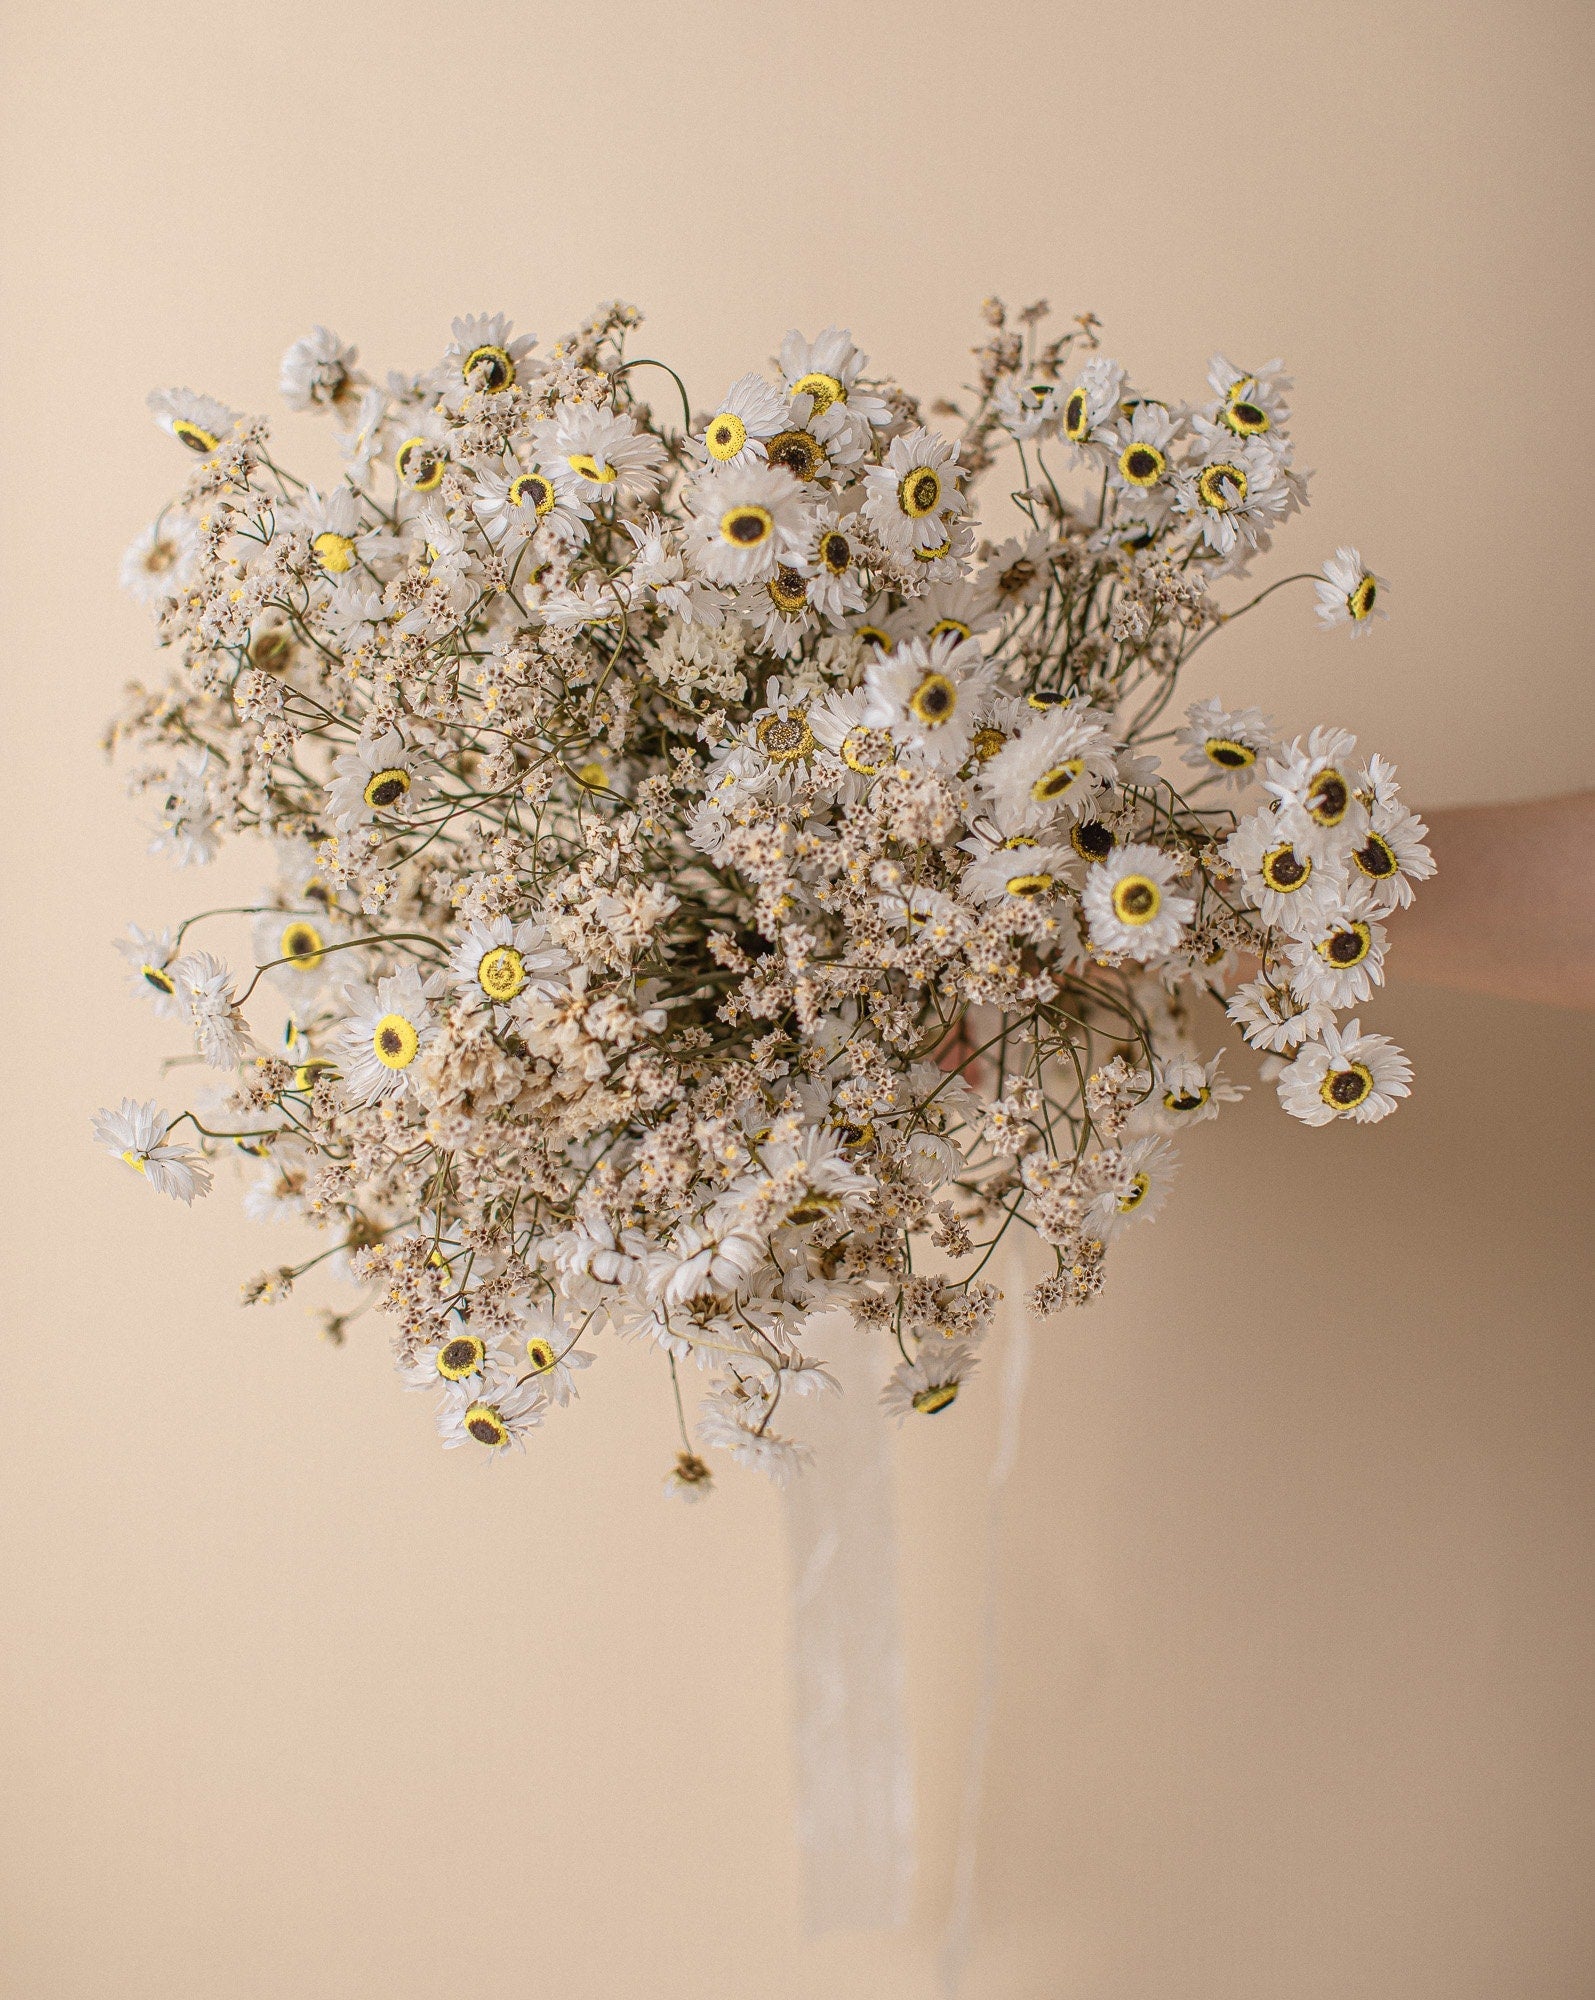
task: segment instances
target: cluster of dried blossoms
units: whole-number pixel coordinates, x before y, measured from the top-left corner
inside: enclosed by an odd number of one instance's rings
[[[967,405],[922,409],[837,330],[783,341],[777,369],[735,383],[680,430],[639,398],[645,361],[624,358],[636,311],[616,303],[542,356],[500,316],[457,320],[445,355],[424,374],[368,382],[353,350],[319,327],[284,359],[286,400],[338,425],[345,476],[318,491],[276,464],[266,425],[184,390],[151,398],[159,423],[196,457],[187,487],[128,554],[127,573],[182,667],[162,691],[134,690],[114,734],[137,752],[133,789],[159,803],[154,850],[204,863],[227,831],[266,835],[277,875],[252,911],[255,968],[241,981],[182,926],[122,942],[141,987],[231,1080],[214,1105],[176,1117],[130,1100],[98,1120],[101,1139],[160,1190],[191,1201],[219,1148],[252,1155],[251,1212],[308,1217],[333,1235],[332,1258],[394,1316],[403,1378],[436,1393],[443,1440],[499,1452],[567,1400],[601,1330],[653,1342],[668,1358],[682,1434],[675,1489],[705,1491],[704,1444],[783,1476],[801,1456],[776,1419],[782,1397],[830,1387],[812,1326],[838,1307],[895,1362],[881,1400],[895,1414],[945,1408],[969,1372],[998,1295],[983,1273],[1015,1218],[1053,1247],[1055,1267],[1030,1300],[1041,1314],[1096,1295],[1109,1242],[1160,1204],[1175,1163],[1171,1135],[1240,1095],[1195,1040],[1195,1007],[1227,1008],[1298,1118],[1377,1120],[1408,1090],[1409,1065],[1387,1040],[1336,1020],[1381,981],[1387,919],[1433,865],[1388,764],[1336,728],[1286,742],[1261,712],[1200,702],[1163,727],[1181,666],[1230,615],[1213,600],[1306,497],[1287,434],[1286,377],[1213,361],[1208,401],[1190,408],[1136,392],[1082,317],[1060,338],[991,301]],[[1381,585],[1345,548],[1313,580],[1323,622],[1367,632]],[[969,487],[1007,451],[1022,532],[998,546],[977,539]],[[288,1023],[269,1048],[243,1013],[264,978],[286,996]],[[689,1428],[677,1369],[709,1372]],[[284,1293],[305,1264],[255,1281],[251,1299]]]

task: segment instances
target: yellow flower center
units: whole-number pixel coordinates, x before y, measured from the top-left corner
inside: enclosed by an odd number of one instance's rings
[[[402,1015],[391,1013],[380,1018],[373,1033],[372,1044],[375,1055],[384,1066],[393,1070],[401,1070],[408,1067],[418,1053],[419,1037],[414,1025]]]
[[[515,366],[508,352],[502,347],[489,344],[476,347],[463,359],[461,373],[466,383],[484,393],[498,393],[512,386],[516,378]]]
[[[1247,476],[1242,469],[1228,462],[1215,462],[1204,467],[1197,480],[1198,493],[1203,505],[1214,511],[1225,512],[1246,499],[1248,489]]]
[[[907,705],[910,712],[924,725],[932,728],[942,726],[952,717],[957,705],[957,691],[955,683],[943,673],[933,672],[926,674],[910,696]]]
[[[1365,574],[1347,598],[1347,607],[1352,620],[1359,622],[1366,620],[1373,612],[1377,595],[1377,580],[1371,575]]]
[[[1356,1109],[1372,1092],[1374,1085],[1371,1073],[1363,1064],[1353,1062],[1341,1068],[1328,1070],[1320,1086],[1320,1097],[1338,1113]]]
[[[1149,1190],[1149,1180],[1145,1173],[1137,1173],[1132,1179],[1129,1189],[1118,1199],[1117,1206],[1121,1212],[1130,1212],[1144,1201]]]
[[[190,420],[179,418],[173,421],[172,432],[186,447],[200,454],[212,452],[218,448],[220,441],[219,437]]]
[[[475,1441],[492,1448],[501,1448],[509,1443],[509,1432],[497,1410],[487,1403],[476,1402],[469,1406],[464,1415],[464,1428]]]
[[[125,1149],[120,1156],[129,1167],[141,1174],[147,1174],[147,1163],[143,1155],[131,1149]]]
[[[441,484],[446,463],[445,457],[430,440],[418,435],[405,440],[399,447],[395,457],[395,469],[401,481],[417,492],[432,492]]]
[[[539,517],[547,515],[555,505],[556,495],[553,483],[540,473],[532,472],[519,475],[511,482],[508,491],[509,503],[519,509],[529,507]]]
[[[324,940],[314,926],[302,920],[295,920],[284,929],[279,940],[279,955],[306,971],[313,971],[321,965],[324,955]]]
[[[929,1387],[915,1394],[911,1400],[912,1408],[917,1412],[925,1414],[936,1414],[950,1406],[957,1397],[959,1385],[954,1380]]]
[[[145,963],[140,968],[140,973],[145,982],[158,991],[169,996],[176,993],[176,985],[174,980],[165,968]]]
[[[972,737],[972,747],[975,758],[982,763],[990,760],[1004,745],[1006,737],[1000,729],[988,725],[977,730]]]
[[[574,775],[578,784],[585,790],[595,790],[607,788],[608,773],[603,763],[597,760],[591,760],[576,769]]]
[[[1080,821],[1071,829],[1070,842],[1074,850],[1082,859],[1093,862],[1101,860],[1111,853],[1116,843],[1113,835],[1107,827],[1096,821]]]
[[[1138,488],[1154,487],[1164,475],[1167,465],[1166,455],[1158,448],[1146,442],[1136,442],[1126,447],[1119,456],[1118,464],[1121,475],[1130,484]]]
[[[1020,898],[1034,898],[1048,893],[1053,888],[1054,878],[1049,872],[1016,875],[1007,879],[1005,887],[1008,894]]]
[[[940,474],[932,467],[922,466],[912,469],[900,482],[899,501],[902,511],[911,518],[919,519],[933,512],[940,503],[943,488]]]
[[[355,547],[353,538],[327,530],[313,538],[312,548],[320,567],[330,574],[344,574],[354,565]]]
[[[809,482],[826,466],[825,454],[817,438],[807,430],[791,429],[779,433],[770,439],[767,446],[767,455],[770,463],[784,468],[801,481]]]
[[[1085,389],[1076,386],[1065,400],[1062,416],[1062,423],[1065,434],[1076,443],[1083,442],[1089,434],[1089,402]]]
[[[1216,736],[1206,738],[1203,748],[1208,759],[1216,765],[1227,770],[1235,770],[1247,768],[1256,762],[1257,752],[1253,747],[1239,740]]]
[[[788,1225],[802,1226],[820,1221],[825,1217],[836,1212],[841,1206],[839,1198],[811,1191],[802,1196],[787,1213],[785,1220]]]
[[[733,412],[725,411],[716,416],[709,424],[706,434],[706,444],[710,455],[718,461],[725,462],[736,457],[747,441],[746,427],[742,419]]]
[[[921,548],[915,548],[914,559],[918,562],[927,564],[943,558],[950,552],[951,544],[950,538],[944,538],[941,542]]]
[[[607,485],[615,482],[618,476],[615,467],[607,462],[601,463],[588,453],[575,453],[567,456],[567,463],[578,476],[592,483]]]
[[[822,536],[819,546],[820,559],[824,566],[832,575],[841,576],[846,572],[851,560],[851,548],[848,539],[840,531],[832,530]]]
[[[1333,767],[1326,767],[1312,779],[1306,796],[1305,809],[1317,825],[1327,828],[1338,826],[1347,815],[1352,799],[1351,789],[1343,774]]]
[[[485,1359],[485,1344],[477,1336],[461,1335],[451,1339],[440,1349],[436,1358],[437,1373],[449,1381],[459,1381],[479,1371]]]
[[[890,761],[889,757],[875,758],[862,747],[880,734],[860,726],[848,731],[840,747],[841,757],[850,769],[861,775],[874,776]]]
[[[810,372],[799,378],[792,386],[792,395],[807,394],[812,400],[814,415],[823,414],[834,402],[846,402],[846,388],[838,377],[818,372]]]
[[[1371,949],[1371,930],[1366,922],[1354,921],[1331,933],[1316,943],[1314,949],[1325,962],[1339,969],[1348,969],[1362,963],[1368,956]]]
[[[1221,421],[1237,435],[1245,437],[1263,434],[1271,428],[1271,418],[1260,405],[1239,393],[1247,384],[1236,384],[1229,393],[1231,399],[1221,415]]]
[[[927,636],[930,641],[949,633],[960,639],[965,639],[971,636],[971,628],[966,622],[951,617],[945,617],[935,622]]]
[[[855,628],[855,635],[861,643],[874,645],[884,652],[890,652],[893,648],[894,642],[890,634],[882,627],[866,624]]]
[[[543,1337],[534,1335],[528,1338],[525,1344],[526,1353],[534,1372],[545,1372],[554,1366],[557,1359],[556,1350],[550,1341]]]
[[[1031,798],[1040,804],[1052,801],[1065,794],[1085,770],[1083,760],[1072,757],[1049,769],[1034,781],[1030,789]]]
[[[1297,856],[1293,848],[1287,844],[1272,849],[1264,855],[1261,865],[1261,873],[1266,886],[1277,893],[1290,894],[1302,889],[1312,873],[1311,860]]]
[[[800,571],[782,564],[767,586],[768,593],[777,610],[787,616],[795,616],[803,610],[807,602],[808,584]]]
[[[1208,1087],[1204,1085],[1193,1092],[1184,1092],[1177,1094],[1171,1090],[1164,1093],[1163,1102],[1167,1109],[1176,1113],[1187,1114],[1200,1108],[1209,1101],[1211,1093]]]
[[[1118,919],[1127,925],[1138,927],[1154,920],[1161,906],[1161,891],[1156,882],[1144,875],[1132,874],[1121,878],[1114,886],[1112,893],[1112,906]]]
[[[783,763],[808,756],[815,746],[815,739],[804,714],[800,713],[767,716],[760,721],[755,730],[755,738],[759,746],[773,762]]]
[[[1370,833],[1366,843],[1354,852],[1353,859],[1360,872],[1374,880],[1386,879],[1397,871],[1399,865],[1397,857],[1390,843],[1379,833]]]
[[[753,549],[771,538],[774,531],[773,517],[766,507],[755,504],[745,504],[728,509],[720,518],[719,528],[722,539],[734,546]]]
[[[526,984],[527,974],[524,960],[520,952],[508,945],[499,945],[485,953],[477,966],[477,981],[483,992],[495,1002],[504,1002],[514,998]]]
[[[412,781],[408,772],[400,767],[391,767],[375,771],[363,790],[364,802],[375,810],[384,810],[397,804],[411,789]]]

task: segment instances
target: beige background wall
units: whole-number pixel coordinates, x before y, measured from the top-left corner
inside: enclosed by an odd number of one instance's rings
[[[656,1498],[671,1439],[659,1375],[638,1352],[606,1355],[574,1420],[492,1477],[437,1451],[368,1320],[343,1352],[321,1345],[297,1300],[269,1318],[237,1309],[237,1279],[287,1251],[221,1199],[189,1218],[89,1149],[87,1115],[103,1099],[154,1091],[165,1041],[127,993],[107,939],[224,894],[151,861],[94,739],[123,679],[153,668],[144,618],[114,590],[116,557],[182,471],[140,407],[150,384],[182,380],[259,408],[288,340],[325,318],[382,367],[430,360],[454,312],[502,308],[549,336],[619,291],[701,396],[832,315],[927,390],[956,384],[986,291],[1100,313],[1115,351],[1146,379],[1195,394],[1208,351],[1291,360],[1318,503],[1289,548],[1310,563],[1353,538],[1394,581],[1391,624],[1366,648],[1320,641],[1299,598],[1208,650],[1202,691],[1356,725],[1396,757],[1421,802],[1529,795],[1592,780],[1589,627],[1591,13],[1583,4],[851,6],[100,5],[40,4],[10,10],[4,113],[4,575],[7,1284],[0,1440],[0,1992],[9,2000],[406,2000],[488,1992],[689,2000],[928,1995],[945,1907],[976,1641],[977,1497],[995,1430],[995,1382],[903,1445],[905,1567],[924,1844],[914,1924],[901,1938],[802,1942],[795,1931],[778,1508],[750,1477],[690,1514]],[[1415,1103],[1378,1131],[1291,1128],[1262,1093],[1200,1140],[1168,1213],[1120,1257],[1101,1308],[1042,1330],[1006,1546],[1006,1646],[968,1994],[1113,2000],[1576,2000],[1595,1989],[1590,1178],[1595,1022],[1403,989],[1373,1010],[1421,1066]]]

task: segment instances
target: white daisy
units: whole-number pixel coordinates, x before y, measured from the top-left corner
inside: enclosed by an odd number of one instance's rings
[[[436,1032],[428,994],[436,979],[423,982],[415,967],[409,966],[350,996],[351,1012],[336,1038],[341,1070],[351,1102],[368,1105],[393,1094],[413,1090],[413,1064]]]
[[[297,510],[297,521],[309,539],[312,555],[319,570],[334,581],[348,574],[365,553],[361,546],[362,536],[359,499],[348,485],[340,485],[325,495],[313,488],[306,491]]]
[[[777,389],[757,373],[747,373],[734,383],[703,427],[702,439],[692,439],[694,450],[721,464],[734,464],[750,460],[763,461],[766,456],[766,441],[790,426],[790,396]]]
[[[1293,996],[1304,1003],[1321,1002],[1335,1011],[1368,1000],[1374,986],[1383,984],[1386,932],[1369,892],[1355,889],[1314,934],[1291,940],[1285,954]]]
[[[324,907],[303,910],[273,909],[257,915],[251,932],[256,965],[270,968],[264,975],[281,990],[302,996],[318,990],[331,968],[326,955],[328,946],[341,941],[341,928],[330,920]]]
[[[1020,837],[988,851],[967,868],[959,883],[960,894],[982,904],[1007,904],[1047,900],[1064,891],[1075,856],[1072,847],[1042,844]]]
[[[768,581],[779,564],[801,569],[813,529],[813,513],[800,482],[782,468],[756,464],[743,464],[703,475],[687,490],[686,499],[694,517],[695,539],[691,549],[700,570],[715,583],[737,585]]]
[[[668,1248],[653,1253],[647,1258],[646,1287],[649,1299],[668,1308],[688,1305],[697,1299],[734,1294],[764,1260],[764,1249],[756,1237],[723,1217],[716,1226],[705,1216],[700,1225],[682,1224],[676,1231]]]
[[[207,952],[195,952],[178,959],[170,970],[194,1032],[196,1049],[209,1066],[229,1071],[256,1048],[254,1040],[241,1014],[233,992],[232,974],[224,962]]]
[[[884,544],[901,556],[921,553],[932,559],[950,549],[953,530],[964,510],[957,445],[921,426],[892,439],[883,463],[866,468],[863,515]]]
[[[1238,987],[1226,1004],[1226,1014],[1242,1028],[1250,1047],[1274,1054],[1289,1051],[1303,1042],[1319,1037],[1333,1024],[1333,1011],[1321,1002],[1300,1003],[1288,990],[1270,985],[1260,977]]]
[[[1363,775],[1352,760],[1357,738],[1341,728],[1314,727],[1304,744],[1300,738],[1264,764],[1264,785],[1276,800],[1280,829],[1300,854],[1316,860],[1341,862],[1363,841],[1368,821],[1367,809],[1358,794]]]
[[[1355,637],[1364,637],[1371,631],[1375,620],[1388,616],[1379,600],[1388,584],[1367,568],[1358,550],[1344,545],[1324,566],[1322,580],[1315,582],[1318,619],[1325,630],[1349,624]]]
[[[186,515],[168,512],[135,538],[123,555],[120,572],[121,586],[142,604],[151,605],[180,596],[191,575],[199,541],[198,529]]]
[[[473,1398],[514,1385],[519,1358],[509,1333],[491,1328],[485,1334],[462,1322],[415,1351],[400,1373],[406,1387],[413,1390],[450,1390]]]
[[[968,638],[989,631],[1001,621],[982,584],[965,576],[953,580],[933,582],[892,616],[891,629],[898,640],[915,636],[930,640],[949,634],[957,638]]]
[[[472,393],[485,396],[502,394],[513,388],[524,371],[526,361],[537,343],[535,334],[513,335],[513,322],[502,314],[457,317],[451,324],[452,340],[444,358],[450,399]]]
[[[1361,1123],[1377,1122],[1397,1108],[1397,1100],[1410,1094],[1411,1065],[1397,1046],[1382,1035],[1360,1033],[1360,1022],[1354,1018],[1343,1027],[1326,1026],[1320,1040],[1307,1043],[1278,1077],[1277,1090],[1283,1108],[1310,1126],[1322,1126],[1342,1117]]]
[[[822,502],[814,518],[812,546],[806,551],[804,567],[809,577],[808,601],[819,618],[836,626],[864,607],[865,593],[858,566],[859,553],[854,526],[854,514],[839,503]]]
[[[1278,755],[1280,747],[1272,721],[1256,706],[1228,711],[1216,699],[1191,704],[1187,710],[1187,725],[1177,733],[1184,761],[1200,771],[1222,774],[1231,784],[1242,786],[1249,782],[1259,759]]]
[[[211,802],[209,784],[211,753],[204,745],[176,759],[170,777],[170,788],[161,803],[157,828],[148,845],[150,855],[170,855],[179,868],[210,863],[220,846],[220,819]]]
[[[370,823],[379,814],[386,818],[406,818],[427,795],[429,787],[398,731],[389,728],[370,742],[363,742],[336,759],[328,792],[329,815],[340,830],[347,831]]]
[[[161,428],[198,455],[209,456],[231,437],[236,425],[241,421],[239,414],[213,398],[198,394],[185,387],[151,391],[146,403]]]
[[[1169,498],[1173,473],[1172,451],[1181,430],[1177,420],[1163,404],[1142,400],[1128,417],[1119,416],[1111,425],[1106,441],[1109,483],[1120,493],[1128,496],[1139,513],[1154,509]]]
[[[1239,438],[1274,437],[1287,422],[1290,414],[1284,398],[1294,384],[1277,357],[1255,372],[1239,369],[1220,354],[1212,356],[1207,377],[1216,399],[1203,412],[1210,422],[1222,425]]]
[[[1114,425],[1119,416],[1126,378],[1124,368],[1107,356],[1096,356],[1086,363],[1058,399],[1059,429],[1079,456],[1098,463],[1115,439]]]
[[[169,928],[149,933],[130,923],[127,938],[114,940],[114,947],[133,969],[135,988],[150,1001],[156,1019],[179,1018],[185,1013],[173,970],[174,958],[173,935]]]
[[[1087,1206],[1087,1223],[1104,1240],[1110,1240],[1133,1219],[1152,1219],[1166,1198],[1178,1166],[1178,1155],[1167,1137],[1147,1135],[1127,1140],[1115,1155],[1094,1155],[1086,1164],[1104,1173],[1111,1184]]]
[[[145,1177],[156,1191],[187,1204],[211,1191],[212,1176],[201,1155],[190,1148],[166,1142],[173,1120],[152,1101],[140,1102],[124,1098],[116,1111],[104,1107],[96,1113],[93,1122],[94,1135],[105,1148]]]
[[[1345,881],[1345,871],[1337,856],[1319,859],[1294,842],[1290,830],[1273,809],[1266,808],[1243,819],[1221,850],[1225,860],[1239,871],[1246,894],[1264,922],[1298,937],[1319,930],[1327,913],[1339,904]]]
[[[779,562],[768,579],[747,584],[738,594],[734,608],[748,624],[754,644],[784,660],[795,655],[817,623],[810,599],[810,578],[798,566]]]
[[[905,754],[945,770],[957,770],[968,757],[973,729],[979,722],[995,677],[995,667],[983,657],[978,641],[958,639],[950,634],[929,643],[916,638],[902,643],[890,657],[877,654],[866,669],[867,724],[888,730]]]
[[[536,427],[541,453],[569,468],[581,497],[595,505],[615,500],[631,504],[649,498],[656,489],[667,460],[664,447],[657,437],[641,431],[631,417],[592,404],[565,402],[558,405],[552,417]]]
[[[1245,1095],[1245,1087],[1234,1084],[1221,1073],[1222,1049],[1206,1063],[1189,1053],[1173,1057],[1157,1065],[1154,1089],[1146,1108],[1163,1131],[1172,1131],[1216,1118],[1222,1104],[1237,1102]]]
[[[576,1346],[579,1337],[546,1306],[523,1303],[518,1309],[517,1321],[509,1340],[514,1367],[534,1382],[544,1396],[561,1407],[567,1407],[576,1393],[575,1374],[591,1365],[594,1357]]]
[[[1237,439],[1230,431],[1195,418],[1196,447],[1175,480],[1175,506],[1197,523],[1204,544],[1222,557],[1266,546],[1269,527],[1279,520],[1290,504],[1289,490],[1281,480],[1278,453],[1257,439]]]
[[[1352,876],[1365,884],[1377,909],[1384,913],[1411,905],[1414,883],[1433,876],[1436,864],[1426,842],[1427,828],[1424,822],[1396,799],[1382,800],[1377,789],[1373,790],[1368,807],[1369,822],[1365,837],[1351,852]],[[1370,762],[1370,768],[1383,761],[1376,758]]]
[[[1034,827],[1065,811],[1078,811],[1096,787],[1115,776],[1115,747],[1109,719],[1083,701],[1071,701],[1030,711],[1017,732],[980,766],[975,782],[996,807]]]
[[[879,1400],[884,1411],[900,1423],[913,1413],[935,1415],[949,1408],[977,1365],[977,1357],[965,1341],[934,1339],[922,1340],[914,1360],[898,1363],[882,1389]]]
[[[490,1457],[509,1447],[524,1451],[526,1434],[541,1424],[547,1406],[536,1380],[529,1380],[502,1388],[488,1383],[474,1391],[463,1383],[448,1390],[439,1405],[436,1424],[445,1449],[454,1449],[473,1442],[487,1449]]]
[[[542,922],[530,918],[517,921],[505,916],[473,924],[457,943],[447,969],[467,1010],[489,1012],[497,1029],[508,1027],[519,1005],[534,997],[551,998],[561,984],[560,976],[572,962],[564,948],[554,942]]]
[[[1124,954],[1142,963],[1166,955],[1178,946],[1183,928],[1194,915],[1194,901],[1174,887],[1179,867],[1177,858],[1148,843],[1129,843],[1089,868],[1080,898],[1092,945],[1100,950]]]
[[[886,730],[867,721],[874,700],[866,687],[847,692],[831,689],[822,700],[808,711],[808,722],[816,739],[865,784],[895,759],[896,748]]]
[[[551,458],[505,464],[479,461],[472,467],[475,482],[470,503],[490,542],[507,557],[539,531],[568,548],[583,543],[593,511],[579,492],[576,477],[562,461]]]
[[[885,399],[861,386],[859,379],[869,360],[852,342],[850,330],[827,327],[811,342],[796,331],[787,332],[780,349],[780,366],[791,395],[809,397],[815,415],[822,415],[839,406],[859,428],[884,426],[892,420],[891,406]]]
[[[334,410],[348,412],[357,405],[362,384],[356,375],[357,349],[342,342],[338,335],[323,325],[316,325],[309,334],[294,342],[284,354],[281,365],[279,391],[289,408],[298,411]]]

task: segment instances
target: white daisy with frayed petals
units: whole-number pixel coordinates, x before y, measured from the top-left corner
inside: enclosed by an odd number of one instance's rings
[[[703,427],[702,437],[692,439],[694,449],[714,462],[725,465],[766,459],[766,441],[790,426],[790,398],[756,373],[747,373],[734,383]]]
[[[514,920],[502,916],[472,925],[456,946],[448,969],[455,988],[467,1010],[491,1013],[496,1028],[506,1028],[517,1011],[534,998],[548,999],[558,990],[571,963],[569,952],[552,940],[545,926],[535,919]]]
[[[975,1353],[966,1342],[924,1339],[913,1361],[903,1361],[894,1369],[880,1395],[881,1408],[900,1423],[913,1414],[936,1415],[950,1408],[977,1365]]]
[[[508,1449],[524,1450],[526,1434],[541,1424],[547,1403],[535,1378],[502,1388],[488,1381],[472,1388],[464,1382],[448,1390],[440,1403],[437,1420],[439,1434],[446,1450],[474,1444],[486,1450],[489,1460]]]
[[[738,585],[767,581],[781,564],[803,572],[806,546],[812,537],[813,511],[801,483],[782,468],[752,462],[703,475],[685,495],[694,518],[696,558],[705,575],[719,584]]]
[[[883,543],[900,556],[931,554],[946,549],[964,506],[957,445],[921,426],[893,439],[882,464],[866,467],[863,515]]]
[[[1379,1121],[1396,1109],[1398,1100],[1410,1094],[1411,1065],[1398,1046],[1382,1035],[1361,1033],[1359,1020],[1353,1019],[1342,1028],[1326,1027],[1321,1040],[1305,1044],[1278,1078],[1277,1091],[1283,1108],[1308,1125],[1321,1126],[1345,1117],[1364,1124]]]
[[[1115,744],[1108,718],[1080,700],[1028,713],[1018,733],[981,764],[975,782],[998,809],[1021,824],[1037,826],[1063,812],[1076,812],[1097,786],[1114,778]]]
[[[1367,568],[1358,549],[1343,545],[1324,566],[1322,579],[1315,583],[1318,619],[1325,630],[1350,625],[1354,637],[1365,637],[1372,629],[1374,621],[1388,616],[1379,599],[1387,586],[1384,580]]]
[[[190,1148],[170,1143],[167,1136],[174,1120],[152,1102],[123,1099],[117,1111],[105,1108],[96,1113],[92,1124],[96,1139],[109,1151],[146,1178],[156,1191],[187,1204],[210,1191],[213,1176],[200,1155]]]

